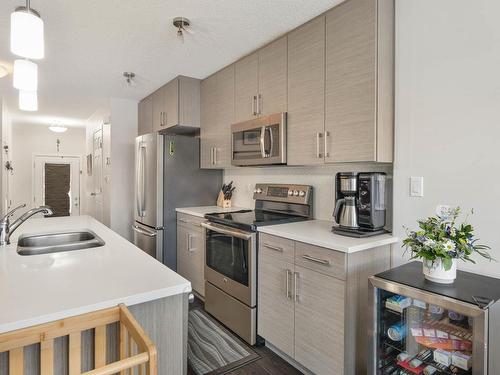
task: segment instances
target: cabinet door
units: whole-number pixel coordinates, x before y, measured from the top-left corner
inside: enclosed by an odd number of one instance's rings
[[[259,269],[258,288],[258,334],[288,355],[294,357],[294,304],[292,294],[292,281],[294,265],[277,258],[262,254],[264,255],[259,256],[258,265]],[[289,294],[287,296],[287,283],[288,283]],[[290,276],[287,281],[287,274]]]
[[[217,168],[214,164],[214,147],[218,137],[217,130],[216,116],[217,92],[217,75],[214,74],[201,82],[201,119],[200,128],[200,162],[201,168]]]
[[[178,223],[177,228],[177,272],[191,282],[193,290],[202,296],[204,296],[204,270],[205,248],[205,240],[203,231],[194,229],[190,226],[188,227]]]
[[[152,95],[153,121],[153,131],[157,132],[164,128],[164,113],[165,109],[164,102],[164,89],[163,87],[155,91]]]
[[[376,38],[377,27],[376,22],[376,1],[364,0],[349,0],[332,9],[326,16],[326,119],[325,128],[328,133],[327,138],[326,162],[376,161],[376,69],[377,65]]]
[[[152,133],[153,129],[153,121],[152,116],[153,112],[152,103],[152,97],[148,96],[140,101],[138,107],[138,135],[142,135]]]
[[[295,305],[295,360],[316,374],[344,374],[344,316],[345,282],[300,266],[295,266],[295,271],[297,275],[297,284],[295,288],[298,295]]]
[[[214,163],[217,168],[228,168],[231,164],[231,126],[234,122],[234,64],[225,68],[217,73],[216,117],[216,139],[214,143]]]
[[[259,51],[259,93],[257,111],[259,115],[265,115],[287,111],[287,37],[285,36],[273,42]]]
[[[177,78],[167,83],[163,88],[164,92],[164,109],[165,113],[164,118],[164,127],[168,128],[169,127],[179,124],[179,80]]]
[[[256,116],[256,99],[258,92],[258,66],[259,58],[258,51],[252,54],[235,63],[235,122],[239,122],[251,119]]]
[[[319,17],[290,33],[288,37],[288,104],[287,127],[287,160],[289,165],[311,165],[324,163],[324,115],[325,107],[324,103],[325,53],[325,17]]]

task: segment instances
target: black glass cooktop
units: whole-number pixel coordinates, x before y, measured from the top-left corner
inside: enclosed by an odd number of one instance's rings
[[[308,220],[308,218],[300,216],[283,213],[260,210],[243,210],[229,213],[218,213],[206,214],[205,218],[212,222],[221,224],[245,230],[255,231],[257,227],[261,226],[281,224],[300,221]]]

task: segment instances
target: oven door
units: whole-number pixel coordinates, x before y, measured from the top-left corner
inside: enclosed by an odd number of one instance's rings
[[[207,281],[238,300],[250,307],[256,306],[256,233],[243,231],[233,228],[208,222],[200,224],[206,229],[206,248],[205,277]]]
[[[279,113],[232,125],[232,164],[238,166],[262,165],[277,164],[286,164],[286,113]]]

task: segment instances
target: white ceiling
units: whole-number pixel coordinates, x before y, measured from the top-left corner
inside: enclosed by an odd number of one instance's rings
[[[31,0],[31,6],[40,12],[45,23],[45,59],[39,61],[39,111],[35,113],[22,112],[17,109],[17,93],[12,87],[12,75],[0,80],[0,91],[5,98],[14,123],[19,122],[48,123],[55,121],[70,125],[82,123],[109,97],[140,99],[179,74],[203,78],[339,3],[344,0],[44,0]],[[10,14],[16,6],[22,5],[22,0],[1,0],[0,5],[0,64],[11,64],[15,57],[9,52]],[[186,35],[184,45],[178,39],[171,20],[177,16],[183,16],[191,19],[193,35]],[[137,76],[137,85],[131,88],[126,85],[122,75],[123,71],[134,71]]]

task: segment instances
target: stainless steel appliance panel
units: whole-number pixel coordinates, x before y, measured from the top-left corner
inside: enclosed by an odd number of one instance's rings
[[[153,133],[137,137],[135,143],[135,150],[136,154],[135,161],[135,174],[136,178],[135,185],[135,208],[134,213],[136,221],[152,228],[161,228],[163,224],[162,205],[163,207],[163,183],[162,179],[163,173],[163,135]]]
[[[278,113],[247,121],[231,125],[232,137],[232,164],[238,166],[264,165],[279,164],[286,164],[286,157],[287,153],[286,146],[286,113]]]
[[[177,270],[176,208],[209,205],[215,205],[218,192],[222,184],[222,171],[216,170],[200,169],[200,149],[199,138],[179,135],[174,136],[164,135],[163,166],[163,216],[164,238],[164,264],[173,270]]]
[[[162,260],[163,236],[163,230],[153,229],[147,226],[143,225],[139,223],[135,223],[132,225],[133,233],[134,244],[148,254],[161,262]]]
[[[206,280],[250,307],[254,307],[256,303],[256,232],[247,232],[217,224],[211,223],[201,223],[206,230],[206,252],[205,275]]]

